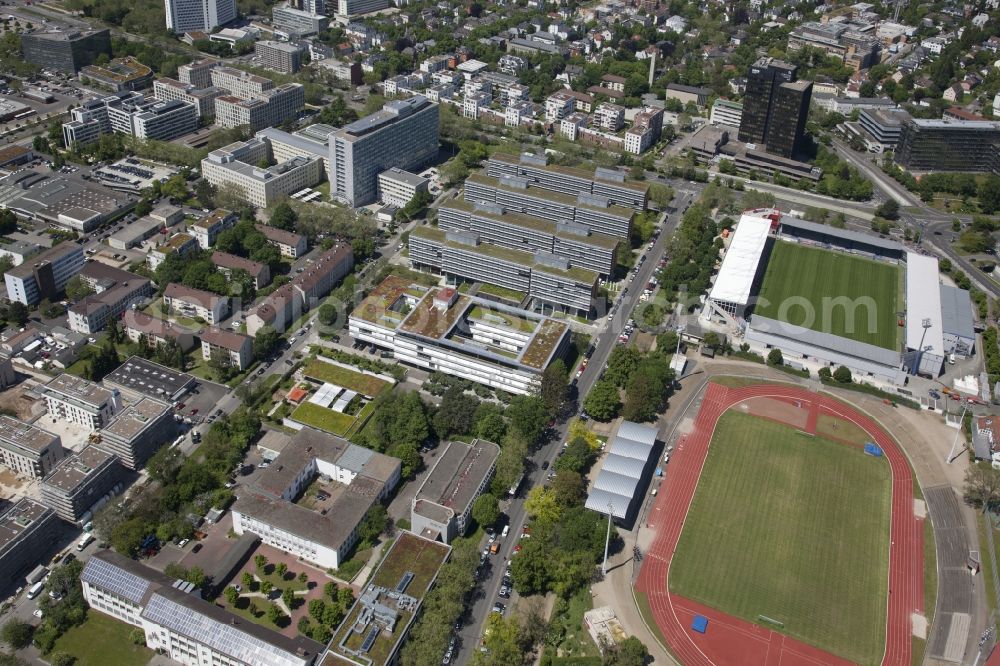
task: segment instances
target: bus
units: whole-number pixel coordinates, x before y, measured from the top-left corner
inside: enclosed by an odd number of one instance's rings
[[[517,496],[518,491],[523,483],[527,473],[522,473],[522,474],[509,489],[509,495],[512,499]]]

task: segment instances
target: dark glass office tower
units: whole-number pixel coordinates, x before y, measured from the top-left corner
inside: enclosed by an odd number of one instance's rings
[[[790,159],[800,152],[811,96],[812,82],[796,80],[797,67],[788,63],[765,56],[752,65],[748,74],[742,119],[738,136],[741,142],[757,145],[757,149]]]

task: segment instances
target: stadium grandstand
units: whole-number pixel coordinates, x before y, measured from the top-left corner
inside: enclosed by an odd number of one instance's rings
[[[894,240],[808,222],[768,208],[743,212],[701,314],[702,323],[725,332],[737,344],[746,343],[751,351],[767,356],[771,349],[780,349],[787,365],[804,368],[847,366],[855,377],[895,385],[905,384],[909,374],[939,377],[949,354],[961,357],[974,352],[973,313],[968,292],[941,282],[937,258],[913,252]]]

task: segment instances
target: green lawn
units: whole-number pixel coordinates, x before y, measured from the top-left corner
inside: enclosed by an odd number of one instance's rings
[[[303,369],[303,375],[318,381],[326,382],[355,391],[373,399],[392,384],[378,378],[318,360],[313,358]]]
[[[64,651],[75,657],[77,666],[106,666],[111,663],[117,666],[143,666],[154,656],[154,652],[143,645],[135,645],[128,636],[136,628],[96,611],[89,611],[86,620],[83,624],[71,628],[57,640],[53,652]]]
[[[291,415],[292,419],[342,437],[355,422],[355,417],[330,410],[309,402],[305,402],[297,408]]]
[[[761,615],[782,623],[784,633],[860,664],[877,664],[883,655],[886,609],[891,486],[888,464],[852,447],[804,435],[789,427],[736,412],[727,412],[719,421],[671,569],[670,588],[674,592],[761,625]]]
[[[755,311],[759,315],[889,349],[898,349],[903,329],[898,326],[897,313],[901,305],[899,298],[901,269],[892,263],[871,260],[843,253],[778,241],[774,246],[766,270]]]

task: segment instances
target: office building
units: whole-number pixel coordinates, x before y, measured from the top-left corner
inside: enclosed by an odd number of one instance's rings
[[[58,518],[53,510],[31,499],[23,498],[5,509],[0,506],[0,590],[8,590],[33,568],[39,564],[54,547],[54,535],[58,535],[59,525]]]
[[[739,133],[739,140],[756,148],[786,158],[794,158],[801,152],[805,125],[811,96],[811,82],[797,81],[797,67],[788,63],[765,56],[752,65],[749,72]]]
[[[124,467],[131,470],[137,470],[165,443],[173,439],[176,434],[177,424],[173,417],[173,410],[170,404],[150,397],[144,397],[126,407],[106,426],[100,432],[100,446],[108,451],[117,455]]]
[[[88,445],[78,453],[72,453],[58,464],[44,479],[41,485],[42,502],[53,509],[61,519],[78,524],[87,522],[96,510],[112,497],[123,491],[124,471],[120,465],[117,456],[94,445]]]
[[[21,477],[39,479],[45,476],[65,456],[60,437],[36,426],[6,415],[0,415],[0,464]]]
[[[166,14],[166,27],[178,35],[198,31],[206,33],[212,33],[213,29],[231,22],[237,18],[236,0],[165,0]]]
[[[51,380],[37,390],[46,403],[48,418],[54,422],[61,420],[81,425],[94,431],[106,426],[123,407],[120,391],[107,389],[94,382],[64,373]]]
[[[288,6],[275,6],[272,10],[272,25],[277,35],[286,39],[296,39],[317,34],[326,30],[329,24],[329,20],[326,16],[315,14]]]
[[[153,348],[171,341],[175,341],[184,353],[191,350],[194,346],[193,333],[169,321],[155,317],[139,311],[128,309],[122,316],[122,326],[130,341],[138,343],[144,340],[149,347]]]
[[[115,132],[138,138],[168,141],[198,129],[199,108],[197,104],[176,99],[163,102],[154,98],[148,99],[138,93],[122,93],[87,102],[71,111],[72,120],[63,124],[62,128],[65,145],[86,145],[97,141],[102,134]]]
[[[338,0],[337,5],[337,12],[338,16],[351,17],[366,14],[387,9],[390,5],[389,0]]]
[[[254,281],[254,289],[261,289],[270,283],[270,271],[268,265],[227,253],[216,251],[211,256],[212,263],[216,266],[217,270],[231,279],[234,271],[241,270],[246,272]]]
[[[84,30],[23,33],[20,38],[24,60],[41,68],[58,71],[73,75],[85,66],[93,64],[100,54],[110,56],[112,52],[110,38],[110,33],[108,29]]]
[[[465,182],[464,200],[473,204],[482,203],[498,205],[507,211],[564,224],[571,224],[590,233],[602,234],[622,239],[629,239],[635,213],[633,209],[608,203],[608,199],[582,193],[578,195],[567,195],[560,192],[541,189],[522,177],[501,176],[497,178],[477,172],[470,175]]]
[[[232,508],[234,531],[238,534],[253,532],[265,543],[322,568],[337,569],[357,542],[359,525],[371,506],[388,498],[400,480],[401,464],[399,460],[353,444],[341,438],[304,426],[265,470],[261,471],[254,483],[243,491]],[[297,503],[300,496],[319,476],[329,479],[328,505],[322,513]]]
[[[286,161],[265,168],[243,161],[246,157],[241,144],[232,144],[224,148],[210,153],[208,157],[202,160],[202,172],[206,180],[217,186],[229,183],[236,184],[241,190],[242,198],[256,207],[266,208],[272,205],[278,198],[295,193],[319,183],[323,179],[322,161],[318,158],[294,157]],[[259,142],[258,138],[246,143]]]
[[[389,204],[401,207],[405,206],[419,193],[428,193],[429,180],[421,176],[394,167],[383,172],[378,175],[379,201],[384,204]]]
[[[894,157],[895,162],[907,170],[918,172],[943,171],[986,172],[1000,173],[1000,159],[997,154],[1000,149],[1000,122],[943,119],[939,120],[915,119],[911,118],[904,122]]]
[[[80,76],[90,79],[94,84],[107,88],[116,93],[141,90],[149,86],[153,79],[153,70],[132,56],[127,56],[123,58],[116,58],[104,65],[93,64],[84,66],[80,72]]]
[[[740,127],[742,118],[743,108],[743,104],[719,98],[715,100],[711,109],[709,121],[711,125],[723,125],[736,128]]]
[[[432,540],[439,540],[448,545],[454,538],[464,536],[471,522],[471,509],[474,502],[487,488],[492,479],[500,449],[495,443],[475,438],[471,444],[463,442],[448,442],[411,501],[411,532]]]
[[[219,208],[201,217],[189,227],[188,232],[197,242],[199,247],[206,250],[211,248],[220,234],[224,231],[234,226],[239,220],[238,216],[231,211]]]
[[[199,116],[203,118],[215,117],[215,99],[228,93],[224,89],[213,86],[198,88],[193,85],[169,78],[164,77],[154,81],[153,85],[154,95],[156,99],[162,102],[176,101],[196,105]]]
[[[151,297],[154,292],[152,282],[147,278],[95,261],[87,261],[80,273],[81,280],[95,291],[68,308],[69,326],[71,330],[87,335],[91,335],[103,329],[111,318],[118,318],[127,310]]]
[[[648,198],[648,185],[626,179],[623,171],[598,167],[593,173],[586,170],[553,165],[548,166],[546,157],[527,153],[512,155],[498,153],[491,156],[487,162],[486,175],[495,178],[506,176],[523,179],[529,186],[570,196],[577,200],[582,195],[592,195],[596,199],[604,200],[604,205],[625,207],[644,211]]]
[[[807,47],[818,49],[843,60],[846,65],[856,71],[866,69],[877,62],[880,42],[874,35],[867,33],[872,24],[861,25],[843,21],[838,22],[834,21],[823,22],[807,21],[795,27],[788,36],[787,47],[789,53]]]
[[[274,89],[273,80],[230,67],[218,66],[217,61],[203,61],[199,63],[191,63],[187,76],[194,80],[203,81],[206,73],[211,85],[229,91],[230,95],[246,100],[258,99],[264,92]],[[179,76],[181,72],[179,68]]]
[[[211,58],[204,58],[178,67],[178,79],[181,83],[193,85],[194,87],[200,89],[218,85],[212,81],[212,72],[221,65],[218,60]]]
[[[4,275],[8,299],[32,306],[45,299],[51,299],[64,289],[71,277],[78,274],[86,261],[82,246],[74,243],[62,243],[33,256],[30,260],[7,271]]]
[[[216,123],[225,128],[248,126],[254,131],[273,126],[280,125],[287,120],[294,119],[305,104],[303,85],[296,83],[287,83],[265,91],[253,99],[243,99],[233,95],[225,95],[215,99]]]
[[[149,250],[146,260],[150,268],[155,271],[166,259],[167,257],[175,254],[179,256],[184,256],[198,249],[198,242],[193,235],[186,233],[176,233],[165,242]]]
[[[666,99],[674,99],[678,101],[683,105],[694,104],[700,108],[706,105],[708,98],[711,94],[711,90],[703,87],[689,86],[676,83],[670,83],[666,85],[665,96]]]
[[[220,359],[227,365],[241,371],[246,370],[253,361],[253,339],[248,336],[233,332],[214,327],[204,330],[199,334],[202,350],[202,357],[206,361],[216,358]]]
[[[483,244],[477,234],[462,232],[449,232],[429,227],[418,227],[411,232],[409,243],[410,259],[414,267],[444,275],[453,280],[480,281],[527,294],[536,308],[545,311],[557,310],[587,317],[591,315],[596,295],[598,273],[572,266],[564,259],[545,252],[528,252]]]
[[[0,246],[0,257],[9,257],[13,262],[14,267],[20,265],[28,259],[42,251],[42,247],[34,243],[23,241],[16,241],[16,240],[4,245]]]
[[[410,171],[417,171],[435,158],[438,152],[439,107],[420,95],[403,100],[393,100],[386,103],[382,110],[349,124],[330,137],[330,188],[331,196],[352,206],[361,206],[376,202],[378,194],[378,174],[394,167]]]
[[[229,301],[228,297],[207,291],[188,287],[177,283],[169,283],[163,294],[163,307],[166,312],[190,318],[199,318],[211,325],[215,325],[227,317],[229,312]]]
[[[438,209],[438,228],[444,231],[476,233],[484,243],[530,252],[546,252],[567,260],[571,265],[591,270],[603,275],[610,275],[615,267],[617,250],[622,241],[618,238],[598,233],[592,233],[587,227],[571,222],[562,222],[530,216],[510,211],[496,204],[476,203],[460,200],[450,200]]]
[[[290,638],[270,628],[243,619],[210,602],[203,600],[192,584],[170,578],[156,570],[109,550],[99,550],[89,558],[80,576],[84,598],[90,608],[137,627],[144,632],[147,647],[184,666],[313,666],[324,648],[322,644],[300,636]]]
[[[289,133],[275,127],[264,128],[256,133],[256,138],[264,141],[268,151],[268,158],[275,163],[284,163],[296,157],[319,159],[322,169],[322,177],[325,178],[329,171],[329,157],[328,136],[337,130],[327,125],[316,124],[294,133]]]
[[[302,53],[300,48],[296,45],[285,42],[269,41],[258,41],[255,45],[255,53],[258,57],[262,66],[281,73],[290,74],[297,72],[302,66]]]

